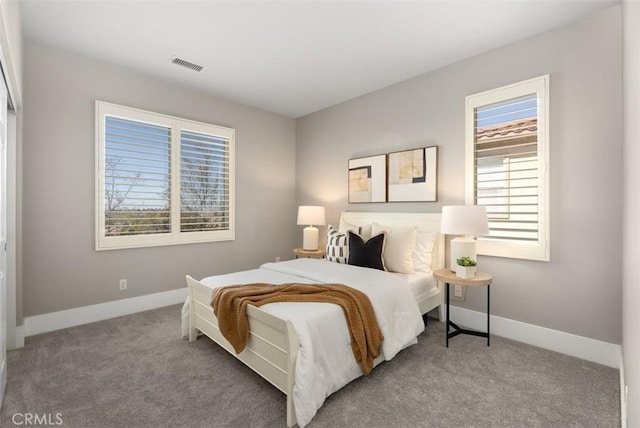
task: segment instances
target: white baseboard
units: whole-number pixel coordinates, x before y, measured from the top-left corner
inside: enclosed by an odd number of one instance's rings
[[[24,325],[20,326],[16,326],[15,331],[15,343],[10,343],[12,344],[7,343],[8,349],[14,349],[24,347],[25,337],[25,329]]]
[[[14,333],[9,332],[10,327],[7,325],[7,331],[6,342],[7,350],[15,349],[23,347],[24,345],[25,332],[24,325],[20,326],[15,326],[13,332]]]
[[[40,315],[25,317],[23,326],[18,327],[16,341],[23,345],[25,337],[144,311],[184,302],[188,293],[187,287],[174,290],[61,311]],[[500,317],[491,315],[491,333],[503,337],[558,352],[618,369],[621,369],[621,346]],[[451,306],[451,317],[457,324],[482,331],[486,330],[486,314],[458,307]]]
[[[526,343],[535,346],[572,356],[618,369],[620,368],[620,362],[621,346],[559,331],[492,315],[490,319],[490,326],[491,334]],[[479,312],[454,306],[451,306],[451,318],[456,324],[486,332],[486,324],[487,320],[486,313]]]
[[[620,387],[621,424],[621,428],[627,428],[627,391],[625,379],[624,364],[624,359],[622,349],[620,350],[619,361]]]
[[[185,301],[189,290],[185,288],[125,299],[39,315],[25,317],[23,335],[29,336],[103,320],[153,309],[180,303]]]

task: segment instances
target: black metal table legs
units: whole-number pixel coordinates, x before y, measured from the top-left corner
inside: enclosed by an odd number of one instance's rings
[[[490,346],[490,285],[487,285],[487,331],[483,332],[461,328],[450,320],[450,283],[446,283],[445,297],[446,299],[446,326],[445,331],[447,349],[449,345],[449,339],[461,334],[467,334],[487,338],[487,346]],[[452,332],[450,329],[452,327]]]

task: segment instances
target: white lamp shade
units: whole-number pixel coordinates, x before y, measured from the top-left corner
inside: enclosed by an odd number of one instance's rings
[[[441,227],[441,233],[445,234],[460,235],[483,235],[489,233],[488,220],[486,212],[486,207],[475,205],[465,205],[463,206],[443,206],[442,210]]]
[[[325,208],[321,206],[299,206],[298,210],[297,225],[325,225]]]

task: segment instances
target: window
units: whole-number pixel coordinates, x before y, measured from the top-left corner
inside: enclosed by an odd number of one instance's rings
[[[466,203],[487,206],[490,234],[478,238],[478,254],[549,261],[549,214],[548,141],[548,99],[549,75],[533,79],[466,97]]]
[[[234,130],[230,129],[97,101],[96,106],[97,132],[96,167],[97,171],[96,190],[96,250],[168,245],[227,240],[234,240]]]

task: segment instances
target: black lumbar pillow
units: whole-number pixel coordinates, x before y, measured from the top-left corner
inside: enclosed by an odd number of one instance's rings
[[[385,270],[382,257],[385,241],[386,234],[384,232],[371,238],[366,242],[357,234],[350,231],[348,232],[349,246],[349,255],[348,264],[353,265],[381,270]]]

